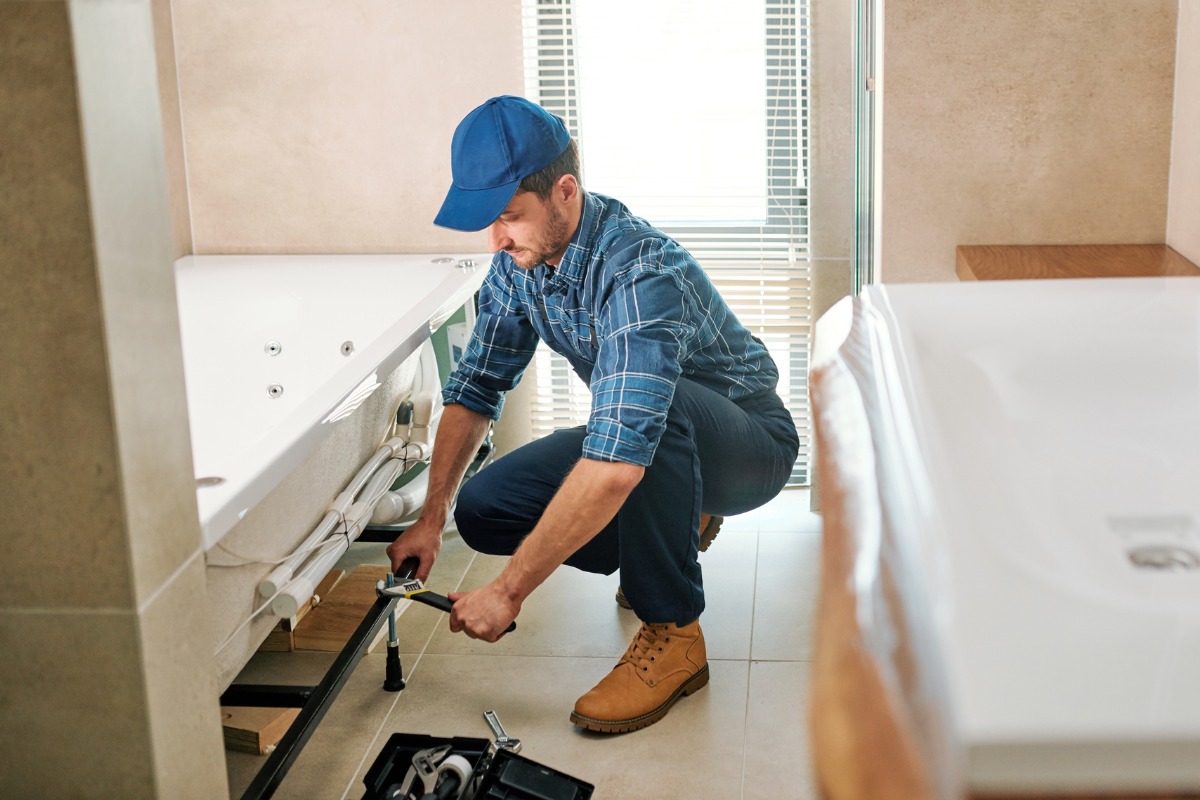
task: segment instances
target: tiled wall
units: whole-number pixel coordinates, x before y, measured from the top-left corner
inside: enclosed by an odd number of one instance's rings
[[[1022,0],[1000,3],[953,0],[888,0],[884,8],[882,91],[882,189],[880,262],[875,276],[885,282],[953,280],[956,244],[1162,242],[1166,228],[1177,12],[1180,0]]]
[[[168,268],[175,246],[171,227],[149,0],[92,0],[73,3],[0,1],[0,201],[0,327],[0,362],[6,366],[0,389],[0,500],[6,512],[0,543],[0,748],[4,755],[0,790],[5,796],[220,797],[226,793],[220,725],[208,638],[203,635],[203,564],[195,502],[172,271]]]
[[[472,108],[492,95],[524,93],[519,0],[458,0],[448,3],[367,0],[296,3],[285,0],[173,0],[174,31],[195,253],[411,252],[476,252],[486,247],[481,235],[446,231],[430,224],[450,182],[449,144],[456,123]]]
[[[1195,263],[1200,264],[1200,43],[1200,5],[1193,0],[1182,0],[1180,4],[1177,66],[1169,212],[1166,242]]]

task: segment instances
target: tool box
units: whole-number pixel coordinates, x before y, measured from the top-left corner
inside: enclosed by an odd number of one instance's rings
[[[449,755],[462,756],[472,767],[472,774],[461,793],[454,795],[458,800],[590,800],[595,786],[519,755],[484,738],[452,737],[435,737],[423,734],[393,733],[363,779],[366,789],[362,800],[404,800],[404,794],[399,791],[414,764],[414,755],[450,745]]]

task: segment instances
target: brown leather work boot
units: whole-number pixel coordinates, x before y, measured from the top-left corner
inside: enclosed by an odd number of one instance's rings
[[[681,627],[670,623],[642,625],[625,654],[609,674],[577,701],[570,718],[575,724],[589,730],[607,733],[631,731],[646,727],[660,720],[680,697],[690,695],[707,684],[709,676],[704,639],[698,620]]]
[[[709,515],[701,513],[699,523],[700,539],[699,552],[704,553],[715,539],[723,523],[723,517]],[[633,609],[619,584],[615,597],[616,604],[624,608]]]

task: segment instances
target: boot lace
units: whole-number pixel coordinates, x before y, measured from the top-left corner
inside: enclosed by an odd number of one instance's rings
[[[651,665],[655,664],[664,651],[664,645],[670,642],[670,637],[665,631],[644,622],[620,663],[631,662],[636,668],[641,678],[647,679]],[[649,680],[650,685],[654,684],[654,680]]]

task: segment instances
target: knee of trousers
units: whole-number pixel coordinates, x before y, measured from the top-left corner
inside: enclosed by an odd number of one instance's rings
[[[468,540],[483,526],[483,520],[487,517],[488,493],[478,491],[474,485],[476,481],[472,479],[465,482],[461,487],[455,502],[454,512],[454,519],[457,527],[464,540]]]
[[[463,484],[458,495],[453,513],[456,527],[463,542],[476,552],[498,555],[510,555],[515,549],[515,543],[510,548],[508,540],[511,538],[498,522],[496,511],[490,499],[495,495],[484,488],[483,483],[472,479]]]

